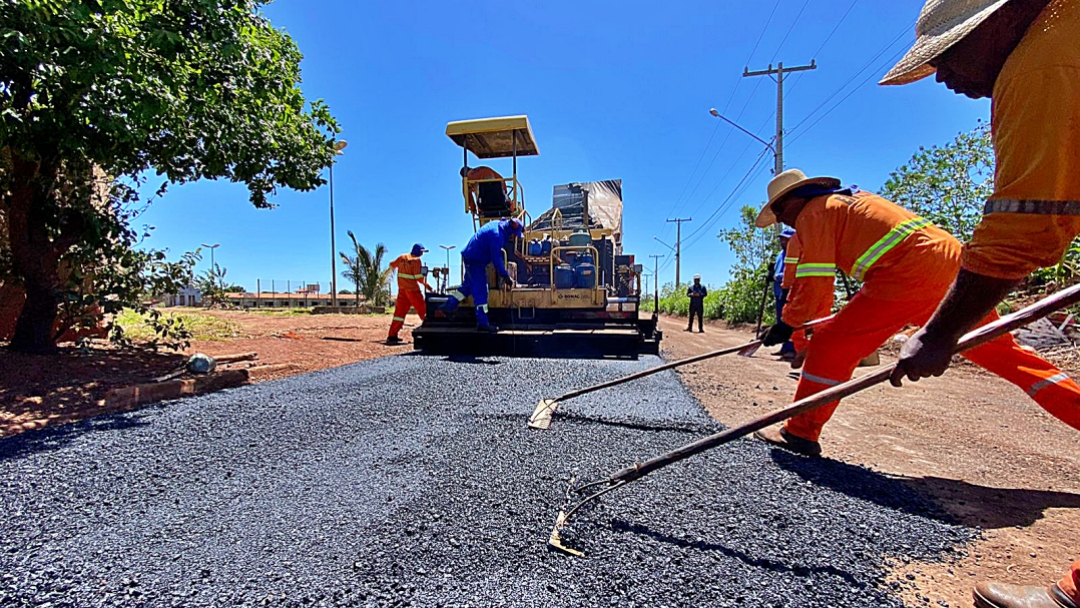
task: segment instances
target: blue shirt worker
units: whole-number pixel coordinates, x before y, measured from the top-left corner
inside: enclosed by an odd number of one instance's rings
[[[693,278],[693,283],[688,289],[686,293],[690,300],[688,328],[684,331],[691,332],[695,315],[697,316],[698,322],[699,332],[704,334],[703,325],[703,312],[704,308],[703,303],[704,299],[707,295],[707,289],[700,282],[700,275],[695,274]]]
[[[523,226],[520,221],[513,219],[503,219],[487,223],[474,234],[462,251],[462,258],[465,268],[462,284],[457,290],[451,293],[447,302],[442,308],[443,312],[448,315],[452,313],[466,297],[472,296],[476,311],[477,328],[481,331],[492,331],[488,316],[488,289],[486,268],[490,263],[494,266],[498,279],[510,282],[510,277],[506,268],[503,249],[515,238],[523,237]]]
[[[790,259],[787,255],[788,245],[795,232],[794,228],[786,227],[779,233],[779,240],[781,247],[776,260],[773,278],[773,288],[777,319],[781,319],[783,308],[786,303],[789,290],[783,289],[782,284],[787,263],[798,264],[798,258]],[[794,359],[796,353],[793,343],[789,340],[781,344],[781,349],[774,354],[785,360]]]

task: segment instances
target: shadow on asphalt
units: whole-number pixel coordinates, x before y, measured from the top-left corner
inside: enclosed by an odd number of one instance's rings
[[[61,449],[85,434],[102,431],[112,431],[136,428],[151,424],[144,420],[143,412],[128,412],[84,420],[76,423],[47,428],[42,430],[24,432],[6,439],[0,439],[0,462],[19,459],[38,453]]]
[[[850,572],[830,566],[815,566],[793,565],[767,558],[755,558],[746,553],[721,544],[702,541],[692,541],[654,531],[645,525],[637,524],[630,524],[621,520],[612,520],[612,527],[614,531],[647,536],[657,541],[671,544],[684,548],[690,548],[701,551],[718,552],[728,557],[737,559],[750,566],[774,572],[789,573],[804,577],[811,574],[827,574],[841,578],[853,586],[858,586],[862,583]]]
[[[1044,510],[1052,508],[1080,508],[1080,494],[1019,488],[994,488],[951,479],[935,477],[912,477],[885,474],[835,460],[820,458],[810,459],[792,455],[779,449],[773,449],[772,457],[779,466],[796,474],[806,480],[860,499],[871,501],[883,506],[909,512],[910,504],[901,497],[910,490],[932,501],[941,513],[927,513],[921,508],[916,514],[933,516],[937,519],[974,528],[995,529],[1019,526],[1027,527],[1043,517]],[[882,492],[881,487],[896,484],[898,492]]]

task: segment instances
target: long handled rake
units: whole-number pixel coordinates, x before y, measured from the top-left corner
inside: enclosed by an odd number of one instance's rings
[[[754,354],[762,344],[762,340],[758,339],[746,343],[689,357],[651,368],[613,380],[569,392],[553,399],[544,399],[539,402],[528,421],[528,427],[540,430],[546,430],[550,427],[553,415],[561,402],[586,394],[626,383],[664,371],[724,355],[735,353],[739,355],[748,357]],[[825,324],[832,319],[833,315],[807,323],[802,328],[807,329]]]
[[[560,511],[548,542],[550,546],[571,555],[582,556],[582,552],[563,545],[560,534],[574,514],[586,505],[606,494],[661,468],[744,436],[825,404],[841,399],[888,380],[896,367],[893,363],[879,368],[864,376],[854,379],[793,403],[789,406],[741,425],[704,438],[642,463],[636,463],[611,475],[607,478],[570,489],[567,494],[587,495],[583,500]],[[1033,304],[1021,310],[971,331],[960,340],[954,352],[960,352],[988,342],[1004,334],[1042,318],[1057,310],[1080,302],[1080,285],[1076,285]]]

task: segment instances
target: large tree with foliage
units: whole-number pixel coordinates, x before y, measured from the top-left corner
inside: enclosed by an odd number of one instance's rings
[[[137,199],[136,190],[154,172],[165,183],[183,183],[204,178],[225,179],[247,185],[254,206],[270,207],[269,197],[279,186],[305,191],[321,185],[320,171],[331,163],[337,125],[322,102],[307,103],[299,88],[301,55],[294,41],[258,13],[264,2],[253,0],[8,0],[0,4],[0,210],[8,227],[3,280],[21,284],[27,297],[11,346],[24,351],[49,350],[54,344],[53,325],[66,288],[59,269],[74,252],[100,260],[100,250],[135,237],[119,209]],[[94,175],[99,171],[114,179],[104,196],[95,196]]]
[[[989,125],[981,125],[972,131],[960,133],[953,141],[943,146],[922,147],[908,162],[892,173],[882,189],[881,195],[930,220],[963,241],[968,240],[980,220],[985,202],[993,190],[994,158]]]
[[[739,223],[733,228],[722,230],[717,237],[727,243],[737,259],[730,269],[730,279],[719,291],[719,315],[732,323],[755,322],[761,309],[761,300],[767,284],[768,267],[779,251],[779,242],[774,228],[761,229],[754,225],[759,210],[751,206],[743,206],[740,210]],[[772,318],[771,306],[765,310],[767,320]]]

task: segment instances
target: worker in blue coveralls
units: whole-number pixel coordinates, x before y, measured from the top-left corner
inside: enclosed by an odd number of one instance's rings
[[[779,240],[781,247],[774,266],[773,285],[777,319],[781,319],[783,310],[789,290],[783,289],[782,284],[786,265],[788,261],[787,250],[791,239],[795,234],[795,229],[786,226],[779,234]],[[793,343],[789,340],[782,344],[781,349],[774,354],[787,361],[794,359],[796,354]],[[797,259],[792,261],[797,264]]]
[[[523,226],[520,221],[513,219],[503,219],[487,223],[476,232],[462,251],[462,257],[465,268],[462,284],[457,290],[451,293],[449,299],[441,309],[444,314],[449,315],[456,309],[462,300],[471,295],[476,309],[477,328],[481,331],[492,331],[488,316],[488,289],[486,268],[489,263],[494,266],[498,281],[510,282],[510,277],[505,265],[503,249],[512,243],[513,239],[523,237]]]

